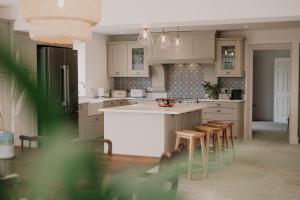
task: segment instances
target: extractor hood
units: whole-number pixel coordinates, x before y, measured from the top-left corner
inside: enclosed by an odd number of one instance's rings
[[[150,65],[151,75],[151,80],[152,84],[151,87],[156,91],[166,91],[166,80],[165,70],[163,66],[163,65],[160,64]]]
[[[177,59],[179,60],[171,59],[168,59],[164,60],[150,60],[150,64],[152,65],[156,65],[171,64],[196,64],[194,63],[201,64],[214,64],[215,62],[215,60],[213,59]]]

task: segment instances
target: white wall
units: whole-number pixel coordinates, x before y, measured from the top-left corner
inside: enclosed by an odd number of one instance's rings
[[[274,116],[274,58],[289,58],[289,50],[254,50],[253,69],[253,107],[254,105],[253,112],[253,121],[273,121]]]
[[[250,53],[253,46],[258,45],[288,44],[291,48],[291,53],[290,86],[290,121],[289,140],[291,144],[298,144],[298,118],[299,96],[299,55],[300,33],[300,29],[283,29],[279,30],[271,30],[249,31],[241,31],[223,32],[221,36],[224,37],[242,37],[247,38],[246,43],[245,49],[246,55],[245,65],[246,75],[246,91],[245,124],[245,133],[246,137],[251,138],[251,130],[252,113],[249,112],[252,110],[252,85],[251,81],[252,73]]]
[[[96,94],[97,88],[102,87],[103,87],[109,90],[113,88],[113,81],[112,79],[107,77],[107,46],[108,36],[103,35],[99,34],[93,34],[92,39],[88,42],[86,44],[86,94],[88,97],[92,97]]]

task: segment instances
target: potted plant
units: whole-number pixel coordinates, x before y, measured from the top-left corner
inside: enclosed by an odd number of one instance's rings
[[[213,99],[219,99],[219,95],[221,91],[221,84],[219,83],[213,84],[209,82],[205,82],[201,85],[203,86],[205,91],[208,96],[208,98]]]

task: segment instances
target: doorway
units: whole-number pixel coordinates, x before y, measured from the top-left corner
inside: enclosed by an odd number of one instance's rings
[[[253,50],[253,91],[252,122],[252,135],[254,139],[278,139],[287,142],[288,140],[289,102],[289,86],[290,82],[289,80],[290,58],[290,50],[286,49],[265,49],[259,50]]]

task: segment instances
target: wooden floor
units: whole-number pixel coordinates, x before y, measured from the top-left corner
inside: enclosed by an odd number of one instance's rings
[[[119,173],[125,170],[139,168],[143,168],[154,164],[159,162],[159,158],[139,157],[126,156],[116,155],[111,156],[105,155],[96,155],[96,163],[100,165],[105,164],[105,171],[106,175],[114,175]],[[13,159],[5,160],[0,160],[0,176],[16,173],[22,177],[26,178],[32,166],[36,165],[40,158],[41,154],[40,150],[24,148],[22,151],[18,146],[15,150],[16,155]]]

